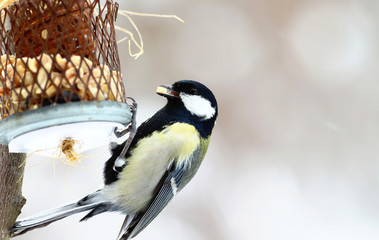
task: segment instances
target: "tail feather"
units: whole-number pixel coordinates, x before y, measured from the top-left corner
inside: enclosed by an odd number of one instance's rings
[[[12,236],[15,236],[23,234],[31,230],[49,225],[51,223],[64,218],[71,215],[78,213],[84,212],[92,209],[97,213],[101,213],[95,209],[100,206],[106,206],[107,204],[102,201],[94,201],[95,197],[98,192],[89,195],[78,202],[69,204],[65,206],[50,210],[49,210],[38,215],[24,220],[17,221],[13,227],[11,231],[12,231]],[[105,207],[101,207],[102,210]]]
[[[94,208],[86,215],[80,220],[80,222],[85,221],[94,216],[101,213],[109,211],[111,207],[110,206],[109,204],[103,203],[98,205]]]

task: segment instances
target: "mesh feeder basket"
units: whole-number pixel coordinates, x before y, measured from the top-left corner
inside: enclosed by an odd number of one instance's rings
[[[131,115],[129,106],[126,102],[125,93],[122,81],[114,24],[119,6],[108,0],[102,7],[99,0],[20,0],[0,10],[1,19],[0,24],[0,49],[1,53],[0,68],[0,144],[9,145],[10,152],[31,152],[56,149],[64,139],[75,139],[81,141],[81,152],[107,143],[115,127],[122,128],[130,123]]]

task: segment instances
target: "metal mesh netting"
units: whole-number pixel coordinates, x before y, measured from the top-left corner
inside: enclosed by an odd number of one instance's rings
[[[117,15],[118,5],[108,0],[103,7],[98,0],[21,0],[7,7],[0,10],[0,49],[1,53],[0,66],[0,106],[1,118],[20,112],[39,108],[47,105],[77,101],[108,100],[126,102],[125,95],[121,74],[114,24]]]

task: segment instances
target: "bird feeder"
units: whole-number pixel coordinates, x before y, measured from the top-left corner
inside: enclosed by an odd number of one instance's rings
[[[123,128],[129,124],[131,120],[130,106],[126,103],[125,91],[123,86],[114,25],[117,16],[118,4],[111,1],[102,1],[103,5],[97,0],[20,0],[0,10],[0,132],[0,144],[9,145],[9,152],[23,152],[27,153],[38,152],[50,154],[48,150],[55,149],[65,141],[80,141],[81,151],[85,151],[98,146],[107,144],[115,128]]]

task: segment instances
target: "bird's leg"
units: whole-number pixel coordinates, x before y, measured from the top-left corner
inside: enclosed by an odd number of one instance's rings
[[[124,129],[120,131],[119,132],[118,127],[115,127],[114,129],[114,133],[117,138],[121,138],[122,137],[126,134],[130,132],[132,129],[136,127],[136,116],[137,108],[138,104],[137,103],[133,98],[129,97],[127,98],[132,100],[132,103],[128,106],[130,106],[130,111],[132,115],[131,123]]]
[[[132,116],[131,122],[127,128],[126,129],[119,132],[115,128],[115,134],[117,137],[121,137],[125,135],[125,134],[129,132],[129,136],[125,143],[123,150],[122,150],[120,155],[119,158],[124,158],[129,147],[135,135],[137,130],[136,123],[136,117],[138,104],[137,103],[133,98],[129,97],[128,98],[132,100],[132,104],[130,105]]]

